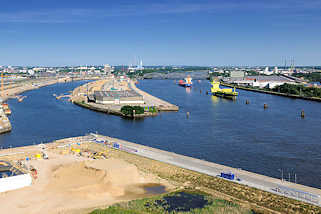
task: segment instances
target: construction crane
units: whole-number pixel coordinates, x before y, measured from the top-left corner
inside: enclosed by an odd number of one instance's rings
[[[11,76],[4,75],[3,71],[1,74],[1,97],[4,98],[4,77],[9,77]]]

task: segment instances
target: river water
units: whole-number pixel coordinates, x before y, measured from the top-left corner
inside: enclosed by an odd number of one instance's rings
[[[0,147],[14,147],[52,141],[56,139],[82,135],[93,132],[123,139],[141,144],[230,166],[274,177],[280,178],[282,169],[285,178],[293,182],[296,174],[297,182],[314,187],[321,188],[321,103],[297,99],[293,99],[265,94],[239,90],[239,98],[235,101],[211,96],[204,93],[211,88],[208,81],[195,82],[193,88],[189,90],[176,85],[173,80],[144,80],[139,83],[138,87],[158,97],[180,106],[180,112],[162,113],[158,116],[137,120],[130,120],[85,109],[72,104],[65,99],[58,100],[52,95],[65,93],[86,82],[85,81],[53,85],[24,93],[28,97],[20,104],[15,98],[8,101],[10,107],[13,113],[9,118],[13,127],[12,132],[0,136]],[[306,117],[302,119],[299,112],[304,109]],[[266,110],[262,107],[265,103],[269,106]],[[185,112],[191,112],[188,119]],[[245,100],[249,100],[250,104],[245,104]]]

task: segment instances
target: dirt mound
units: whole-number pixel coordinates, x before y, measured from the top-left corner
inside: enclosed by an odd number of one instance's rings
[[[134,165],[130,165],[122,160],[111,159],[109,160],[101,160],[77,162],[66,165],[62,165],[54,169],[52,177],[48,185],[48,190],[66,195],[66,194],[71,195],[74,197],[85,199],[91,199],[99,197],[118,197],[124,195],[127,186],[144,182],[145,180],[139,173],[137,169]]]
[[[38,177],[34,182],[32,186],[0,194],[0,213],[20,214],[21,213],[35,214],[42,213],[50,214],[65,213],[85,213],[80,210],[90,210],[95,207],[110,205],[125,200],[132,200],[146,196],[145,186],[150,183],[162,183],[158,178],[151,174],[144,173],[138,170],[136,166],[119,159],[94,160],[68,155],[61,155],[54,153],[49,153],[50,160],[33,160],[29,163],[36,168],[38,172]]]

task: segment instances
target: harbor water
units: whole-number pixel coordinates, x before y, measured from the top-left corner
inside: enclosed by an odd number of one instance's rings
[[[239,90],[239,96],[235,101],[205,94],[211,89],[208,81],[195,81],[192,88],[179,87],[173,80],[145,80],[139,82],[137,86],[143,90],[180,107],[179,112],[162,113],[155,117],[136,120],[131,120],[88,110],[72,104],[65,98],[58,100],[52,95],[67,93],[86,81],[57,84],[24,93],[28,97],[21,102],[11,98],[8,102],[13,114],[9,118],[12,124],[12,132],[0,136],[0,147],[4,148],[31,145],[63,138],[83,135],[87,133],[94,132],[177,153],[274,177],[281,178],[282,172],[285,179],[305,185],[321,188],[321,103]],[[305,118],[301,118],[300,114],[303,109],[305,113]],[[247,99],[250,104],[245,104]],[[262,107],[267,103],[267,108]]]

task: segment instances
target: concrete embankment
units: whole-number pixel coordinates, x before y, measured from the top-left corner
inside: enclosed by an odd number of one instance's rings
[[[235,85],[225,83],[221,83],[221,85],[229,87],[235,87],[235,88],[244,90],[256,92],[260,93],[264,93],[274,95],[286,97],[291,98],[297,99],[301,99],[313,101],[321,102],[321,98],[315,97],[307,97],[296,95],[282,93],[271,91],[262,90],[251,88]]]
[[[124,116],[123,115],[120,111],[120,109],[114,109],[109,106],[98,104],[92,103],[88,103],[76,101],[73,101],[73,103],[77,105],[94,111],[106,113],[120,116]]]
[[[140,89],[138,89],[133,81],[131,81],[130,84],[131,88],[139,94],[144,97],[144,100],[147,105],[151,106],[155,106],[161,111],[178,111],[179,109],[179,107],[168,102],[160,99],[149,94],[145,92]]]
[[[141,156],[166,163],[215,177],[220,176],[221,172],[228,173],[233,173],[236,177],[236,179],[230,181],[252,187],[275,194],[281,195],[287,197],[315,205],[321,206],[321,190],[314,188],[294,183],[284,181],[274,178],[254,173],[243,170],[230,167],[206,161],[169,152],[137,144],[122,140],[99,135],[94,135],[100,139],[105,139],[110,142],[115,142],[119,144],[113,147],[121,150]]]

